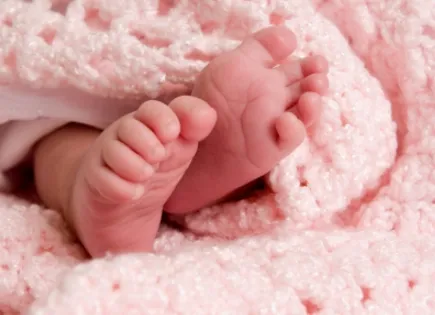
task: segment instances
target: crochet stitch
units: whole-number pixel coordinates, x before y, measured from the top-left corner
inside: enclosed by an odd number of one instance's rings
[[[190,84],[211,58],[236,46],[247,34],[271,24],[284,23],[296,33],[299,45],[296,55],[322,54],[330,63],[330,93],[324,100],[324,113],[319,126],[309,132],[309,140],[273,169],[268,178],[269,190],[250,199],[205,209],[184,218],[182,231],[163,225],[155,245],[156,254],[139,254],[113,257],[87,262],[83,250],[67,229],[58,213],[7,195],[0,196],[0,313],[9,314],[51,315],[56,314],[292,314],[433,314],[435,310],[435,243],[434,239],[435,153],[435,11],[432,0],[347,0],[276,0],[168,1],[148,0],[74,0],[67,3],[38,0],[31,3],[7,0],[0,3],[0,82],[37,87],[42,91],[59,87],[83,93],[83,103],[93,97],[111,97],[106,106],[122,106],[125,99],[161,96],[167,82]],[[0,122],[24,117],[23,111],[14,111],[17,92],[7,99],[0,89],[0,97],[8,110],[0,109]],[[49,112],[39,104],[22,120],[38,116],[38,111]],[[32,98],[22,97],[32,105]]]

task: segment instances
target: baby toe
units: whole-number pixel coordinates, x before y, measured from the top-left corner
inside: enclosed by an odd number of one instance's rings
[[[321,114],[322,110],[322,103],[320,95],[316,93],[310,92],[302,94],[299,100],[297,106],[294,107],[293,113],[308,127],[314,124],[319,118]]]
[[[275,127],[278,135],[278,145],[281,150],[287,153],[291,152],[295,149],[302,143],[306,136],[306,131],[304,125],[293,113],[289,112],[285,112],[277,119]]]
[[[98,164],[87,169],[84,175],[84,181],[90,192],[93,196],[92,200],[102,200],[110,202],[127,202],[141,197],[143,193],[143,185],[133,183],[125,180],[116,174],[105,165]]]
[[[265,66],[272,66],[287,58],[292,53],[296,47],[296,37],[289,29],[283,26],[278,26],[274,27],[269,27],[258,32],[244,40],[238,49],[245,55],[255,62],[261,63]]]
[[[149,163],[154,164],[161,162],[166,156],[166,150],[164,146],[153,131],[144,124],[133,117],[128,116],[119,123],[117,132],[117,136],[119,140],[139,155]]]
[[[216,111],[205,102],[198,98],[187,96],[183,96],[176,99],[169,104],[170,107],[177,117],[180,122],[181,128],[181,134],[186,140],[195,141],[201,141],[210,134],[216,122],[217,118]]]
[[[328,71],[329,66],[327,61],[324,57],[319,55],[314,55],[316,56],[310,56],[306,58],[304,58],[301,62],[301,66],[304,76],[308,76],[315,73],[327,73]]]
[[[324,73],[315,73],[305,78],[300,82],[301,86],[301,91],[304,92],[314,92],[323,95],[328,91],[329,86],[329,82],[326,74]]]
[[[145,180],[151,176],[154,171],[151,165],[148,164],[143,158],[133,151],[123,143],[117,140],[109,140],[107,143],[103,144],[101,154],[104,164],[118,176],[128,181],[137,182]]]
[[[138,110],[134,113],[133,117],[151,129],[158,138],[162,143],[166,143],[170,142],[174,140],[178,137],[180,130],[180,124],[175,113],[165,104],[154,100],[146,102],[140,106]]]
[[[284,63],[275,69],[284,75],[284,80],[287,86],[299,83],[300,81],[309,77],[312,75],[317,74],[322,77],[322,80],[327,80],[326,74],[328,71],[328,64],[325,58],[318,56],[314,56],[299,60],[294,60],[288,61]]]

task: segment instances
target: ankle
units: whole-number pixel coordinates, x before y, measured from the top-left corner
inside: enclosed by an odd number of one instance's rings
[[[83,129],[79,126],[69,125],[54,132],[43,139],[37,144],[34,151],[33,164],[35,185],[39,196],[46,206],[63,212],[66,218],[70,219],[69,213],[70,203],[74,183],[83,157],[88,149],[93,143],[98,136],[100,132],[90,129]]]

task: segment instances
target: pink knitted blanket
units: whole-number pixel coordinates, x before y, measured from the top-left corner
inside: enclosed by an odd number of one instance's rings
[[[297,35],[299,42],[298,57],[316,53],[324,55],[330,62],[331,93],[324,99],[325,113],[319,126],[296,152],[281,162],[269,175],[270,192],[252,199],[204,210],[186,218],[183,231],[163,226],[155,246],[156,253],[114,257],[88,262],[79,243],[68,233],[59,213],[4,195],[0,199],[0,313],[37,315],[110,314],[284,314],[435,314],[435,7],[432,0],[217,0],[73,0],[69,4],[39,0],[27,3],[16,0],[0,1],[0,77],[2,81],[26,82],[41,88],[64,86],[100,96],[126,97],[139,95],[158,96],[162,91],[162,82],[191,82],[211,57],[235,46],[246,34],[270,24],[285,22]]]

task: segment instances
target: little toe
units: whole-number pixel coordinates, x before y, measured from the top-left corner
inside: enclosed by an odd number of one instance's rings
[[[276,26],[264,29],[256,33],[244,40],[238,49],[245,55],[254,61],[261,63],[266,66],[270,67],[285,59],[293,52],[296,47],[296,38],[292,31],[283,26]]]
[[[118,139],[132,150],[138,154],[150,164],[155,164],[161,162],[165,158],[166,154],[165,148],[154,132],[141,122],[129,116],[119,122],[117,133]]]
[[[320,95],[316,93],[312,92],[308,92],[302,94],[297,105],[292,111],[304,124],[308,127],[312,126],[319,118],[321,114],[322,110],[322,104]]]
[[[281,150],[287,152],[291,152],[299,146],[304,140],[306,135],[306,131],[304,125],[293,113],[289,112],[285,112],[277,119],[275,127],[278,135],[278,145]]]
[[[166,104],[156,101],[152,100],[144,103],[139,108],[134,114],[134,118],[135,118],[144,124],[153,131],[153,132],[159,139],[163,143],[167,143],[174,140],[178,137],[180,130],[180,124],[177,117],[174,113]]]
[[[216,111],[201,99],[189,96],[181,96],[172,101],[169,106],[178,118],[181,126],[181,134],[186,140],[195,141],[200,141],[209,135],[215,125],[217,118]]]
[[[140,156],[120,141],[116,140],[112,140],[102,146],[101,152],[101,156],[105,165],[106,165],[115,173],[120,177],[126,180],[134,182],[144,181],[152,175],[154,171],[151,165],[150,165]]]

